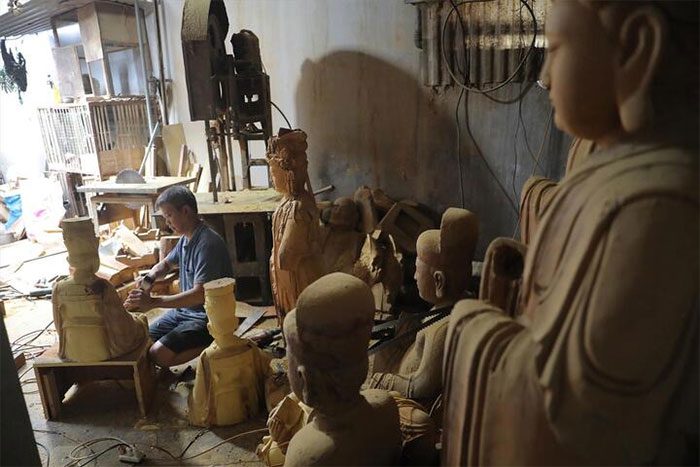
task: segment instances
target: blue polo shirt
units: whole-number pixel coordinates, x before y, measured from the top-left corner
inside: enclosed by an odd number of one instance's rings
[[[195,284],[203,284],[209,281],[225,277],[233,277],[231,262],[226,244],[222,238],[202,221],[189,240],[183,235],[165,259],[171,264],[179,266],[180,291],[186,291],[192,289]],[[207,316],[203,304],[197,307],[181,308],[177,309],[183,316],[196,319],[207,320]]]

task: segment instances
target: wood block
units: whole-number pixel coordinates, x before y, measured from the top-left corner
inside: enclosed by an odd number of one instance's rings
[[[115,260],[125,265],[135,268],[139,269],[144,268],[149,268],[154,265],[158,262],[158,255],[155,253],[151,253],[151,254],[143,256],[138,257],[134,256],[122,255],[116,255]]]
[[[144,229],[140,231],[136,231],[135,233],[140,240],[144,241],[152,241],[158,239],[160,233],[160,229],[156,228],[151,229]]]
[[[380,222],[377,228],[383,232],[392,236],[399,247],[408,252],[412,253],[416,253],[416,241],[419,235],[424,231],[430,229],[435,228],[435,223],[427,216],[414,207],[403,201],[400,201],[393,206]]]
[[[372,192],[367,186],[361,186],[356,191],[353,196],[354,201],[357,203],[360,211],[360,231],[366,234],[371,234],[375,229],[378,219],[376,208],[372,196]]]
[[[100,267],[96,274],[100,278],[107,280],[114,286],[118,286],[134,279],[134,275],[136,271],[135,268],[122,263],[111,257],[104,255],[100,255]]]
[[[15,356],[14,355],[14,360],[17,371],[18,370],[25,365],[26,361],[26,357],[24,352],[22,352]]]
[[[163,261],[167,256],[171,250],[175,247],[181,236],[173,235],[169,235],[167,236],[161,236],[159,243],[159,261]]]
[[[380,189],[372,189],[372,198],[378,210],[382,211],[385,213],[391,209],[396,202],[388,196]]]
[[[118,228],[115,232],[115,236],[121,243],[123,248],[128,252],[134,256],[144,256],[152,253],[152,250],[140,239],[131,231],[125,228]]]

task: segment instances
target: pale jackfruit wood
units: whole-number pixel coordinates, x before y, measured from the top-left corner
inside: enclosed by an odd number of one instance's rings
[[[368,367],[367,351],[374,314],[374,301],[369,288],[361,280],[343,273],[331,273],[314,282],[301,293],[295,310],[288,314],[284,322],[284,332],[288,348],[290,384],[297,398],[313,410],[308,423],[293,436],[287,450],[285,466],[336,465],[391,465],[398,462],[401,449],[401,434],[397,404],[388,392],[379,390],[359,391]]]
[[[558,127],[577,137],[593,140],[600,149],[571,171],[557,189],[526,254],[518,321],[512,319],[497,307],[475,300],[458,301],[451,316],[446,343],[445,384],[444,464],[449,465],[594,465],[651,464],[670,465],[697,463],[698,411],[698,250],[700,200],[698,194],[698,4],[694,2],[621,2],[554,1],[546,29],[550,49],[541,77],[548,84]]]
[[[281,324],[285,315],[294,308],[298,296],[305,287],[324,274],[321,255],[319,213],[312,194],[307,187],[308,173],[307,174],[306,135],[302,130],[294,130],[272,137],[269,142],[267,155],[274,187],[283,197],[272,217],[272,232],[273,242],[270,263],[271,283],[276,310]]]
[[[476,215],[467,210],[456,208],[448,208],[443,215],[440,228],[423,232],[417,240],[416,280],[421,297],[434,305],[434,310],[449,308],[465,294],[468,282],[471,276],[471,263],[478,238],[478,221]],[[373,374],[369,383],[370,387],[397,391],[405,397],[418,400],[426,404],[431,404],[442,391],[442,365],[448,316],[417,332],[415,341],[399,359],[392,355],[392,362],[383,359],[379,355],[375,359],[375,370],[380,370]]]
[[[107,360],[122,356],[144,345],[149,338],[146,318],[142,315],[130,313],[124,309],[123,303],[113,285],[95,275],[100,263],[98,252],[98,239],[94,233],[94,226],[90,217],[63,220],[62,225],[64,242],[68,251],[68,259],[72,276],[59,282],[54,286],[52,298],[54,322],[59,338],[59,357],[79,362],[94,362]]]
[[[233,335],[239,323],[235,313],[235,280],[231,278],[221,278],[204,284],[205,300],[204,306],[209,320],[208,327],[210,333],[214,338],[214,342],[202,352],[198,360],[194,388],[188,400],[190,423],[199,426],[217,426],[230,425],[241,422],[258,414],[264,406],[264,386],[269,360],[252,342]]]

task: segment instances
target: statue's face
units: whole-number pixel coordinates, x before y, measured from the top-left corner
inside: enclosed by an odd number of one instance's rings
[[[433,268],[419,257],[416,257],[416,271],[414,275],[417,285],[420,297],[424,300],[430,303],[437,303],[438,299],[436,295],[436,286],[433,272]]]
[[[603,26],[596,11],[578,1],[570,0],[558,0],[553,2],[552,11],[547,23],[546,34],[549,48],[540,78],[550,88],[550,98],[555,112],[554,122],[558,128],[574,136],[599,142],[607,139],[621,129],[616,98],[616,63],[618,59],[616,42]]]
[[[272,181],[275,190],[283,194],[288,194],[287,179],[287,172],[279,166],[280,165],[274,162],[269,164]]]

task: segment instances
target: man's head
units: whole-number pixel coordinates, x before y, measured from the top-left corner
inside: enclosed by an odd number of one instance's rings
[[[285,338],[288,345],[289,378],[292,389],[303,402],[325,414],[339,413],[351,407],[359,398],[359,389],[366,376],[368,365],[367,351],[374,315],[374,299],[368,286],[359,279],[345,273],[332,273],[319,279],[307,287],[299,296],[296,308],[286,316],[283,325]]]
[[[445,305],[460,299],[466,290],[471,273],[471,264],[478,236],[478,221],[476,215],[467,210],[456,208],[449,208],[443,213],[440,229],[427,230],[420,235],[416,243],[417,252],[415,277],[421,298],[435,305]]]
[[[308,162],[306,152],[308,146],[306,141],[307,137],[306,133],[301,130],[285,130],[281,129],[278,136],[271,137],[268,146],[267,157],[274,187],[279,193],[295,196],[305,191],[305,186]]]
[[[679,120],[678,114],[691,115],[697,121],[698,40],[697,29],[698,4],[693,1],[623,1],[555,0],[545,31],[549,47],[541,78],[550,90],[550,96],[555,112],[555,123],[561,129],[577,137],[592,140],[604,147],[621,140],[650,139],[674,127]]]
[[[158,198],[156,202],[156,209],[159,209],[169,226],[177,233],[186,235],[189,234],[199,221],[197,203],[194,194],[185,186],[178,185],[169,188],[162,193]]]

